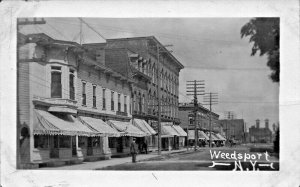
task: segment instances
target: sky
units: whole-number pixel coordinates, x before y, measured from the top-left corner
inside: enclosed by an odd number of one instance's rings
[[[266,64],[267,60],[267,56],[250,56],[252,44],[249,43],[249,38],[241,38],[240,34],[240,30],[243,25],[248,22],[251,18],[110,18],[83,18],[93,29],[82,23],[82,35],[81,39],[82,43],[88,43],[105,42],[105,39],[144,36],[154,36],[164,45],[173,45],[167,49],[174,51],[171,53],[186,67],[180,71],[179,82],[179,102],[191,102],[191,97],[186,95],[186,81],[197,80],[205,80],[205,92],[213,92],[218,93],[218,104],[212,107],[213,111],[220,115],[220,119],[224,118],[225,112],[232,111],[237,118],[245,120],[247,128],[255,124],[255,119],[260,119],[262,128],[264,125],[264,121],[267,117],[271,126],[279,121],[279,83],[273,83],[269,77],[271,72]],[[80,42],[80,22],[78,18],[46,18],[46,25],[22,26],[21,32],[25,34],[30,33],[39,33],[43,32],[56,39]],[[197,99],[202,102],[202,95]]]

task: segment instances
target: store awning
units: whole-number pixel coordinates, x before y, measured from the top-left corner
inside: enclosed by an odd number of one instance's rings
[[[80,116],[79,119],[82,123],[86,125],[93,130],[98,132],[101,136],[118,137],[120,136],[120,133],[116,130],[103,121],[103,120],[95,118],[90,117]]]
[[[167,137],[180,136],[180,135],[172,126],[174,125],[167,123],[161,123],[162,137]]]
[[[131,121],[133,125],[140,129],[142,131],[149,136],[157,134],[153,129],[145,120],[137,119],[133,119],[133,121]]]
[[[211,134],[211,139],[212,141],[219,140],[219,138],[214,135],[216,134],[212,133]],[[209,134],[208,132],[208,136],[209,138]]]
[[[112,120],[108,120],[107,123],[108,124],[112,127],[119,131],[122,137],[123,136],[128,136],[141,137],[148,136],[145,133],[133,125],[129,122],[118,121]]]
[[[221,135],[218,133],[216,134],[215,134],[220,140],[225,141],[226,141],[226,138],[225,138]]]
[[[209,137],[202,131],[198,131],[199,133],[198,132],[199,139],[202,139],[209,140]]]
[[[179,136],[183,137],[188,135],[187,134],[179,125],[178,125],[173,125],[173,128],[178,132]]]
[[[34,113],[35,119],[34,117],[33,133],[39,135],[66,135],[73,136],[77,135],[84,136],[97,136],[97,133],[88,128],[87,126],[83,124],[77,119],[71,115],[70,114],[66,115],[62,118],[57,117],[46,111],[34,109]]]

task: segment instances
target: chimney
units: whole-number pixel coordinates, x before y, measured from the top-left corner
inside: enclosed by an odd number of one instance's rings
[[[260,120],[258,118],[256,121],[256,128],[260,129],[258,128],[260,128]]]
[[[265,119],[265,128],[268,129],[269,129],[269,119]]]

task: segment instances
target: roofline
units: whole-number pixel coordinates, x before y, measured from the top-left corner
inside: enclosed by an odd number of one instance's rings
[[[169,51],[157,40],[155,36],[146,36],[142,37],[137,37],[123,38],[107,39],[107,41],[120,40],[129,40],[133,39],[137,40],[150,39],[159,44],[167,53],[177,64],[180,68],[181,69],[185,68],[184,67]]]

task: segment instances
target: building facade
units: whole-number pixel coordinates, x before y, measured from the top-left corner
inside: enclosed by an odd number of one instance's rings
[[[17,110],[18,118],[17,129],[18,139],[17,143],[18,163],[18,168],[35,168],[42,164],[53,165],[81,162],[87,160],[109,159],[113,154],[129,154],[129,147],[132,137],[141,137],[146,136],[142,131],[130,123],[131,117],[130,106],[133,80],[105,66],[104,57],[100,50],[83,46],[73,42],[56,40],[44,34],[32,34],[26,35],[18,34],[18,59],[17,63],[18,69],[17,85],[18,93],[17,101],[18,105]]]
[[[243,119],[221,119],[223,120],[219,120],[219,123],[222,127],[225,133],[226,140],[227,139],[231,139],[235,140],[239,142],[244,142],[246,141],[245,136],[245,123]]]
[[[269,128],[269,120],[267,119],[265,119],[265,127],[263,128],[260,127],[260,121],[258,118],[256,121],[256,125],[249,128],[249,141],[252,143],[272,143],[273,141],[273,136],[272,132]]]

